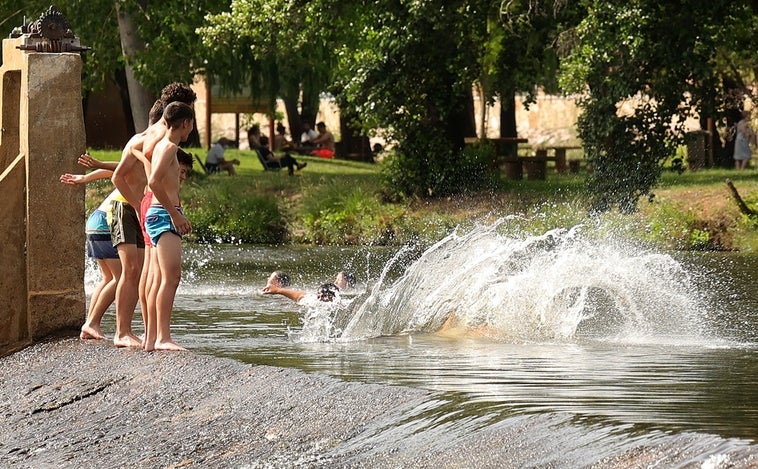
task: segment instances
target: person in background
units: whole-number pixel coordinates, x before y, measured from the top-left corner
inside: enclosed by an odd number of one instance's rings
[[[750,125],[749,120],[751,114],[747,111],[743,111],[741,120],[736,125],[734,137],[734,149],[733,158],[735,161],[735,169],[740,170],[746,169],[749,162],[752,157],[752,153],[751,146],[756,146],[756,134]]]
[[[280,122],[276,125],[276,134],[274,138],[274,151],[281,151],[288,150],[292,148],[291,142],[287,139],[285,126]]]
[[[235,166],[240,164],[239,159],[227,160],[224,158],[225,149],[233,145],[234,142],[225,137],[220,137],[218,141],[211,146],[206,157],[205,164],[206,172],[211,173],[217,172],[221,170],[227,171],[230,176],[236,175]]]
[[[261,135],[260,140],[262,145],[256,149],[265,161],[267,166],[287,167],[289,176],[293,176],[295,169],[299,171],[307,166],[307,162],[299,163],[288,153],[286,153],[282,156],[277,156],[268,149],[268,138]]]
[[[261,134],[260,127],[257,123],[249,128],[247,132],[249,148],[252,149],[259,148],[261,145]]]
[[[300,138],[300,143],[302,147],[313,147],[314,145],[313,140],[318,137],[318,134],[311,128],[311,124],[308,122],[303,122],[302,125],[303,131]]]
[[[333,158],[335,153],[335,141],[332,133],[327,130],[324,122],[317,123],[318,136],[310,141],[318,147],[310,153],[314,155],[323,158]]]

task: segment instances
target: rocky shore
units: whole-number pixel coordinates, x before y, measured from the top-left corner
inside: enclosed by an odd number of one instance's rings
[[[378,431],[387,419],[396,422],[399,416],[429,399],[425,392],[406,388],[342,382],[332,378],[268,366],[252,366],[231,360],[186,353],[146,353],[138,350],[116,349],[109,343],[63,339],[32,346],[0,360],[0,466],[7,467],[300,467],[359,466],[360,453],[344,452],[337,457],[335,450],[346,442],[366,432]]]

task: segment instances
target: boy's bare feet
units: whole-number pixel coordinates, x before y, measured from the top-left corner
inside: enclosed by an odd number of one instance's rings
[[[114,345],[117,347],[126,347],[141,348],[142,344],[141,340],[133,334],[130,334],[122,337],[118,337],[114,336]]]
[[[106,338],[99,327],[90,326],[86,324],[81,327],[80,338],[82,340],[102,340]]]
[[[155,342],[155,350],[166,351],[187,351],[187,349],[178,345],[172,341],[168,341],[164,342]]]

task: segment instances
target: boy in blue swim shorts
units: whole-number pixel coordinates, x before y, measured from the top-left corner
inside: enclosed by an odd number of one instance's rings
[[[85,229],[86,237],[86,249],[87,257],[96,261],[102,275],[101,280],[92,292],[85,322],[81,327],[80,338],[84,340],[92,339],[101,340],[105,338],[104,334],[101,328],[101,321],[106,311],[114,301],[118,282],[122,271],[121,264],[117,250],[113,247],[109,223],[109,214],[113,200],[120,194],[114,189],[88,218]],[[94,180],[108,178],[113,174],[111,170],[99,169],[87,174],[63,174],[60,178],[61,183],[69,185],[85,184]]]
[[[175,296],[181,276],[181,236],[191,232],[191,224],[182,212],[179,194],[180,183],[184,179],[192,163],[192,158],[181,150],[178,145],[187,139],[194,126],[194,110],[185,103],[174,102],[166,106],[163,117],[166,123],[167,131],[164,137],[156,144],[152,158],[152,168],[148,183],[154,198],[145,218],[145,227],[154,245],[155,254],[154,260],[157,265],[151,265],[151,269],[158,268],[160,282],[155,293],[155,308],[148,308],[144,344],[144,350],[186,350],[171,340],[170,329],[170,320]]]

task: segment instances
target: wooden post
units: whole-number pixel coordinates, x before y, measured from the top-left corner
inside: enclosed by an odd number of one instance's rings
[[[555,148],[555,161],[556,171],[559,173],[565,173],[567,170],[566,152],[566,148]]]

